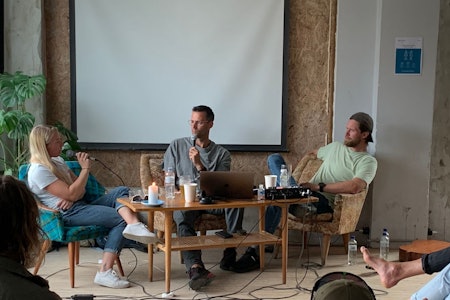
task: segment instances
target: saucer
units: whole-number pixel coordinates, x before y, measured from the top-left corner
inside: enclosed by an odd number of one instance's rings
[[[158,199],[156,203],[149,203],[148,200],[145,200],[141,202],[144,205],[152,207],[156,207],[160,206],[164,204],[164,201],[159,199]]]

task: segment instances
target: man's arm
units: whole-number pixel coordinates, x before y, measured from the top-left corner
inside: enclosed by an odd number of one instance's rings
[[[346,193],[351,194],[355,194],[360,192],[365,189],[367,185],[365,181],[359,178],[354,178],[351,180],[341,182],[331,183],[324,183],[326,184],[323,189],[323,192],[326,192],[334,194]],[[303,187],[308,188],[314,191],[320,191],[320,185],[307,182],[300,185]]]

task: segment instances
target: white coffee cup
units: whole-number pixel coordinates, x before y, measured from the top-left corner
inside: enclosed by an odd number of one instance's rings
[[[196,193],[197,183],[186,183],[188,184],[184,184],[184,190],[185,198],[185,202],[189,203],[194,202],[196,197]]]
[[[276,183],[277,177],[276,175],[267,175],[263,176],[265,177],[265,188],[267,188],[276,187]]]

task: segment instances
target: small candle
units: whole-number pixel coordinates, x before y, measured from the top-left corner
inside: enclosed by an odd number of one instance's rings
[[[154,181],[148,188],[148,199],[149,203],[156,204],[158,201],[158,187]]]

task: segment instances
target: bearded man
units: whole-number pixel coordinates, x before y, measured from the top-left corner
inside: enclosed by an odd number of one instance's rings
[[[359,112],[352,115],[347,122],[344,142],[333,142],[316,150],[311,152],[324,162],[309,182],[297,183],[291,176],[290,181],[291,186],[299,185],[305,188],[309,188],[313,192],[313,196],[319,198],[319,202],[313,203],[317,214],[333,212],[335,195],[345,193],[356,194],[367,188],[374,178],[377,170],[377,161],[372,155],[367,152],[368,143],[373,141],[372,135],[373,125],[373,120],[367,113]],[[278,225],[281,217],[281,208],[274,206],[270,206],[266,212],[266,232],[274,233]],[[273,154],[268,157],[268,166],[271,174],[275,174],[279,179],[280,168],[285,162],[283,158],[280,154]],[[297,207],[291,205],[289,212],[299,215]]]

